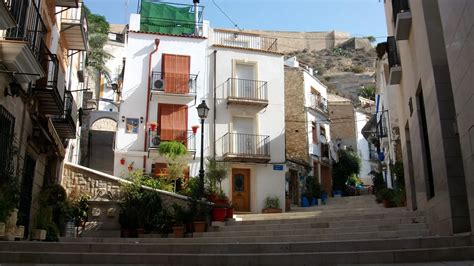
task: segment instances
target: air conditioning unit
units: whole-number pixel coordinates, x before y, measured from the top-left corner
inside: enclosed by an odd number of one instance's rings
[[[158,79],[155,79],[153,83],[153,88],[151,89],[158,91],[164,91],[164,80],[160,78],[156,78]]]

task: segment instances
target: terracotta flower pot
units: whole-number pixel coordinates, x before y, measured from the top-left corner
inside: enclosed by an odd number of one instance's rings
[[[278,208],[264,208],[263,210],[262,208],[262,213],[282,213],[282,209]]]
[[[234,208],[232,206],[231,208],[227,208],[226,213],[226,218],[228,219],[232,219],[233,217],[234,212]]]
[[[206,224],[206,222],[202,221],[195,221],[194,224],[194,232],[198,233],[205,232]]]
[[[37,229],[33,229],[31,235],[31,240],[33,240],[42,241],[46,239],[47,230]]]
[[[383,205],[385,208],[389,208],[392,207],[391,204],[392,203],[388,200],[384,199],[383,201]]]
[[[225,221],[227,209],[225,208],[213,208],[212,211],[212,220],[215,221],[219,221],[223,222]]]
[[[185,230],[184,226],[176,226],[172,228],[173,230],[174,239],[175,238],[183,238],[184,236]]]

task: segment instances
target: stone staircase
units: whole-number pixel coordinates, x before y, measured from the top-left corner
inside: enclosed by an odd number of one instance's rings
[[[401,208],[386,209],[376,204],[371,196],[330,199],[328,205],[300,209],[295,207],[293,212],[277,214],[237,214],[234,221],[230,221],[221,227],[213,227],[210,232],[195,234],[193,238],[161,238],[150,236],[146,238],[116,238],[98,237],[64,238],[58,243],[16,242],[0,242],[0,263],[31,263],[74,264],[141,264],[164,265],[316,265],[405,263],[474,260],[474,237],[470,235],[443,237],[430,236],[423,212],[411,212]]]

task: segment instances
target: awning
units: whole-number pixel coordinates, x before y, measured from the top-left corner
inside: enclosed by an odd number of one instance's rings
[[[374,136],[372,135],[376,134],[377,124],[377,116],[374,114],[362,129],[361,132],[364,137],[364,138],[368,140],[370,136]]]

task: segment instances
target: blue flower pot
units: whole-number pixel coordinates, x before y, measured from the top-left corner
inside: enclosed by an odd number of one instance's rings
[[[317,199],[316,198],[312,198],[311,205],[312,206],[317,205]]]
[[[307,198],[303,196],[301,199],[301,206],[304,207],[309,207],[310,205],[310,204]]]

